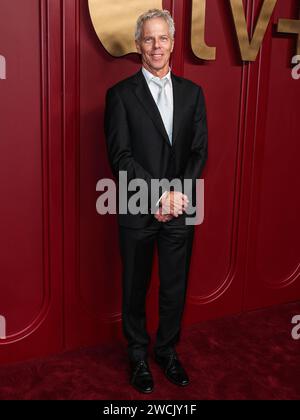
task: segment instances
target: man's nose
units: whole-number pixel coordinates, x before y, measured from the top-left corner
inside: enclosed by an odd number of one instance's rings
[[[156,49],[160,48],[160,40],[159,39],[155,39],[154,42],[154,48]]]

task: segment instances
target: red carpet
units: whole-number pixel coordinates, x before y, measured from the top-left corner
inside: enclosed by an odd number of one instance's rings
[[[0,368],[0,399],[122,399],[126,400],[151,399],[180,400],[193,399],[197,400],[212,399],[300,399],[300,341],[293,340],[291,336],[292,325],[291,320],[294,315],[300,314],[300,303],[292,303],[216,320],[208,321],[183,330],[181,344],[176,348],[190,376],[191,384],[183,389],[169,383],[151,357],[149,361],[155,381],[155,389],[152,394],[145,396],[134,390],[128,383],[128,370],[125,347],[116,344],[89,349],[82,349],[42,360],[38,360],[6,366]]]

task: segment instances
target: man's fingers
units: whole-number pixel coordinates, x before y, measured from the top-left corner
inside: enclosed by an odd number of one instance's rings
[[[166,222],[172,219],[173,216],[169,213],[165,215],[163,213],[161,208],[158,210],[157,211],[154,216],[159,222]]]
[[[170,216],[157,216],[156,219],[160,222],[166,222],[172,219],[171,218]]]
[[[176,201],[180,201],[185,200],[183,201],[189,202],[188,196],[187,195],[177,191],[172,191],[165,195],[162,199],[162,201],[167,201],[171,199],[175,200]]]
[[[175,217],[177,217],[185,212],[188,206],[189,202],[189,201],[188,197],[180,192],[177,191],[173,192],[173,191],[166,194],[166,195],[162,200],[162,213],[163,215],[170,214]]]
[[[173,193],[175,194],[170,194],[166,197],[165,202],[165,204],[171,206],[169,207],[176,206],[174,207],[178,206],[182,208],[189,205],[189,200],[187,196],[181,193],[175,192]]]
[[[168,205],[165,209],[163,206],[162,210],[162,214],[165,215],[169,214],[174,215],[177,217],[178,215],[183,213],[184,209],[182,205],[175,204],[171,204],[170,208]]]
[[[183,206],[182,203],[173,203],[173,205],[171,205],[171,213],[175,212],[176,213],[180,213],[181,211],[181,214],[183,210]]]
[[[183,200],[188,202],[189,201],[188,196],[180,192],[176,191],[175,190],[174,194],[173,194],[175,199]]]
[[[182,196],[174,196],[173,198],[173,202],[180,204],[185,203],[189,204],[188,203],[188,199],[183,198]]]

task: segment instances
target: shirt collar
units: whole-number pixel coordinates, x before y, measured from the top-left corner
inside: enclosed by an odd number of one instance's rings
[[[166,76],[165,76],[161,79],[159,77],[155,76],[150,72],[143,66],[142,67],[142,71],[148,84],[150,83],[152,79],[156,79],[162,80],[167,79],[170,83],[171,79],[171,69],[169,66],[169,71]]]

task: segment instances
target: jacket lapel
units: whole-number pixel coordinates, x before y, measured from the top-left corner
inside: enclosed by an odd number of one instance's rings
[[[165,129],[164,124],[157,106],[154,100],[150,90],[142,72],[142,70],[135,74],[134,83],[134,90],[135,94],[143,107],[148,114],[170,148],[171,146],[168,135]],[[171,76],[173,88],[174,109],[173,118],[173,139],[172,144],[173,146],[179,129],[180,123],[180,116],[181,92],[181,83],[180,79],[171,72]]]
[[[137,97],[141,104],[144,108],[147,113],[151,118],[153,122],[169,146],[171,146],[169,140],[168,135],[165,129],[164,124],[159,111],[146,81],[142,72],[142,69],[136,74],[135,81],[135,86],[134,91]]]

